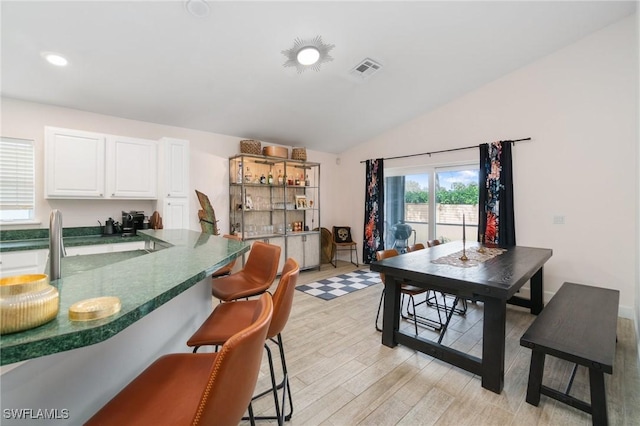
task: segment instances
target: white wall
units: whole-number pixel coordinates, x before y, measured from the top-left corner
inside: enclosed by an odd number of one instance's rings
[[[51,209],[56,208],[63,212],[64,227],[96,226],[98,220],[103,222],[108,216],[120,221],[122,210],[143,210],[151,215],[155,206],[154,201],[80,200],[44,200],[44,183],[43,179],[44,161],[44,126],[52,126],[157,140],[164,136],[190,140],[190,228],[200,231],[197,215],[200,206],[195,193],[195,189],[207,194],[215,211],[221,233],[229,232],[228,195],[228,158],[239,153],[239,142],[242,138],[138,121],[48,105],[3,98],[1,102],[1,132],[2,136],[31,139],[36,141],[36,219],[41,223],[30,226],[20,225],[3,225],[2,229],[46,228]],[[335,155],[307,150],[308,161],[321,162],[321,207],[329,205],[330,192],[323,189],[335,176]]]
[[[336,205],[343,206],[342,217],[354,227],[357,241],[362,241],[364,197],[364,166],[359,162],[368,158],[387,157],[459,147],[498,140],[532,137],[532,141],[518,143],[514,149],[514,168],[517,241],[519,245],[553,248],[554,254],[545,267],[545,291],[553,293],[565,280],[621,290],[621,315],[630,318],[634,316],[637,281],[638,244],[636,202],[638,195],[638,181],[635,177],[638,164],[638,80],[636,19],[634,15],[555,53],[342,154],[340,170],[341,181],[353,183],[336,197]],[[422,164],[430,165],[477,159],[476,149],[453,153],[387,161],[385,167]],[[553,225],[553,215],[565,215],[566,225]],[[585,204],[594,206],[590,211],[583,209]]]
[[[640,355],[640,193],[639,191],[636,203],[636,214],[638,230],[636,248],[637,252],[636,265],[636,295],[635,293],[636,309],[635,325],[636,327],[636,339],[638,348],[638,352]],[[636,48],[636,69],[638,73],[638,77],[640,80],[640,11],[636,11],[636,37],[637,41]],[[636,168],[636,179],[638,182],[638,189],[640,192],[640,120],[637,121],[637,127],[638,164]],[[640,110],[640,85],[637,86],[637,106],[639,112]],[[640,356],[638,361],[640,364]]]

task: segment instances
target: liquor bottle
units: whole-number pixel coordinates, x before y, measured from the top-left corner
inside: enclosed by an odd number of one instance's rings
[[[294,185],[295,184],[297,186],[299,186],[300,182],[300,180],[297,174],[296,176]]]
[[[284,176],[281,169],[280,171],[279,169],[278,176],[278,183],[279,185],[283,185],[284,183]]]
[[[310,186],[310,182],[308,174],[305,177],[305,186]]]
[[[249,167],[247,165],[245,175],[245,182],[247,183],[251,183],[253,174],[250,171]]]
[[[273,185],[273,176],[270,170],[268,174],[267,182],[269,185]]]
[[[237,177],[236,182],[238,184],[242,184],[243,180],[242,175],[242,162],[239,162],[238,165]]]

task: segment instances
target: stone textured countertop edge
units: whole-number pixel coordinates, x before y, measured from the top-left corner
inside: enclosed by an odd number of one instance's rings
[[[127,237],[123,237],[119,235],[110,236],[94,235],[89,235],[85,236],[64,236],[63,241],[66,248],[71,247],[97,245],[125,243],[146,240],[140,235]],[[6,240],[0,242],[0,253],[7,252],[30,250],[49,249],[49,238],[34,238],[36,239],[14,240]]]
[[[170,245],[169,248],[64,278],[53,282],[60,292],[60,307],[58,315],[53,321],[29,330],[0,336],[0,366],[91,345],[104,341],[111,337],[188,289],[234,258],[248,251],[249,246],[245,243],[188,230],[141,231],[141,240],[148,239]],[[88,297],[115,296],[121,298],[122,308],[120,312],[104,319],[86,322],[73,322],[68,319],[68,309],[71,304]]]

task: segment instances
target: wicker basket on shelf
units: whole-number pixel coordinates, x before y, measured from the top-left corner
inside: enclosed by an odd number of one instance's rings
[[[303,161],[307,160],[306,148],[293,148],[291,154],[291,159]]]
[[[262,151],[261,146],[261,142],[256,140],[240,140],[240,149],[241,153],[259,155],[261,155]]]

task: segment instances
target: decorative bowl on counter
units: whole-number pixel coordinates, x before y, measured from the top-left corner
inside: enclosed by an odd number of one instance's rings
[[[52,320],[56,317],[59,309],[59,291],[50,284],[48,274],[30,274],[13,276],[0,279],[0,334],[7,334],[25,330],[36,327]]]

